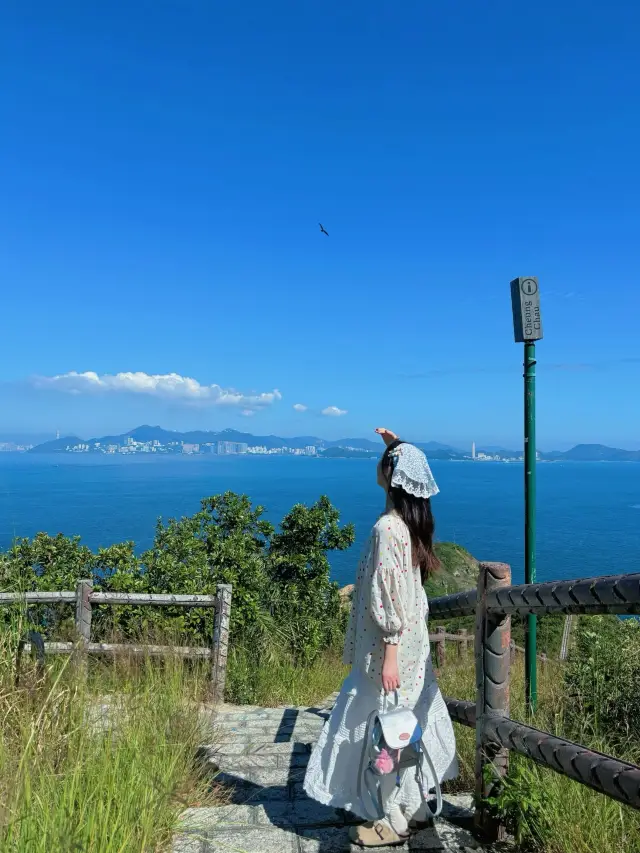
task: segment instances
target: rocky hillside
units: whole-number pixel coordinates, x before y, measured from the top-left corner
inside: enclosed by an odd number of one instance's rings
[[[462,546],[448,542],[442,542],[436,544],[436,552],[441,564],[440,570],[427,582],[426,590],[429,597],[435,597],[473,588],[477,585],[478,568],[479,562],[467,551]]]

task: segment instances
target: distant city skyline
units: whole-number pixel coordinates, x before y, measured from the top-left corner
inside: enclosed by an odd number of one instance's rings
[[[588,442],[640,449],[640,359],[637,354],[640,172],[637,159],[640,131],[632,109],[640,83],[637,43],[640,3],[609,4],[544,0],[532,5],[500,0],[487,4],[410,3],[394,8],[378,0],[317,5],[291,2],[216,4],[63,4],[10,3],[3,18],[5,85],[0,153],[4,169],[0,209],[0,278],[4,284],[0,329],[0,432],[121,433],[134,423],[161,423],[170,428],[247,428],[259,434],[365,436],[381,424],[405,435],[462,447],[522,445],[522,348],[513,342],[509,281],[520,274],[539,276],[544,339],[538,344],[538,446],[547,450]]]
[[[201,430],[178,432],[151,425],[142,425],[124,434],[102,436],[87,440],[71,436],[59,438],[35,446],[10,444],[0,441],[0,453],[12,452],[21,453],[107,456],[125,458],[131,456],[145,455],[151,457],[181,456],[230,455],[277,456],[378,459],[382,450],[381,444],[368,439],[351,437],[332,441],[310,436],[298,436],[287,438],[280,436],[258,436],[230,429],[215,433]],[[470,449],[464,450],[431,441],[425,442],[415,439],[416,444],[434,461],[485,463],[489,462],[510,463],[523,463],[523,450],[485,446],[478,449],[473,441]],[[537,451],[536,456],[540,463],[575,462],[640,462],[640,451],[609,447],[601,444],[581,444],[564,451]]]
[[[168,430],[160,426],[141,426],[108,436],[101,434],[82,437],[74,433],[62,435],[58,429],[54,435],[41,433],[31,436],[27,433],[0,434],[0,452],[23,452],[55,440],[69,452],[81,453],[94,452],[110,454],[179,452],[185,454],[268,454],[283,451],[303,455],[314,455],[320,446],[337,446],[355,451],[358,447],[349,443],[358,441],[360,449],[372,450],[380,446],[375,435],[343,436],[338,440],[318,435],[255,435],[245,430],[226,429],[213,431],[200,429]],[[495,454],[512,459],[519,458],[522,453],[521,443],[472,442],[468,445],[416,435],[404,435],[404,440],[415,442],[426,448],[427,453],[449,449],[472,460],[484,461],[492,458]],[[538,447],[538,451],[545,454],[567,451],[579,445],[594,445],[638,452],[638,448],[610,445],[605,442],[571,442],[568,446]],[[298,445],[291,448],[284,445],[279,449],[262,446],[265,439],[283,441],[291,440]],[[145,433],[159,431],[168,436],[162,441],[155,439],[140,439],[137,434],[141,431]],[[219,438],[227,433],[243,437],[229,440]],[[183,440],[185,435],[201,436],[198,440]],[[300,446],[302,438],[316,443]]]

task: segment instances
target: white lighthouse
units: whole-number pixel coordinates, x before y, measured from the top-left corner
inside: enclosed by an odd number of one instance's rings
[[[476,446],[475,442],[472,442],[472,459],[475,460],[476,460]]]

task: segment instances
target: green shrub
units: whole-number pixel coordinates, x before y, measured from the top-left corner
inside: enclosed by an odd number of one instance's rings
[[[564,680],[567,694],[566,720],[573,729],[582,730],[587,726],[595,732],[605,734],[609,739],[625,743],[631,738],[640,743],[640,621],[633,619],[621,620],[614,616],[596,616],[582,619],[577,629]]]
[[[104,591],[193,594],[213,594],[220,583],[233,584],[230,645],[251,649],[256,660],[265,655],[267,646],[275,642],[294,663],[311,664],[322,651],[342,643],[345,615],[340,603],[337,585],[330,581],[329,551],[347,549],[354,541],[353,525],[339,526],[339,513],[325,496],[311,506],[296,504],[283,519],[278,530],[263,518],[263,506],[254,507],[247,496],[228,493],[203,499],[199,513],[157,524],[153,547],[137,556],[133,542],[117,543],[94,553],[76,538],[39,533],[32,539],[18,539],[0,558],[0,588],[10,591],[73,590],[79,578],[91,578],[95,588]],[[104,641],[115,635],[122,641],[172,635],[191,645],[207,646],[211,643],[212,612],[204,609],[104,606],[94,607],[91,638]],[[71,639],[74,633],[73,608],[67,605],[29,607],[27,620],[49,639]],[[9,618],[0,612],[0,620]]]

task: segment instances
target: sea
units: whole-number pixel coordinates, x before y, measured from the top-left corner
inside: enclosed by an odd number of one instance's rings
[[[342,521],[355,523],[357,543],[347,551],[330,553],[332,577],[342,585],[353,582],[359,551],[384,504],[383,493],[377,485],[375,460],[263,456],[128,457],[84,455],[41,455],[1,453],[0,458],[0,549],[6,549],[16,537],[30,537],[39,531],[77,535],[92,549],[131,539],[141,551],[152,544],[156,520],[196,513],[201,498],[230,490],[249,495],[254,503],[264,505],[266,518],[276,524],[295,503],[311,503],[326,494],[340,511]],[[541,581],[640,571],[640,463],[578,463],[560,462],[538,464],[537,525],[537,578]],[[523,581],[524,546],[523,465],[518,463],[433,461],[432,468],[441,491],[433,500],[438,539],[459,543],[479,559],[506,562],[512,565],[514,583]]]

